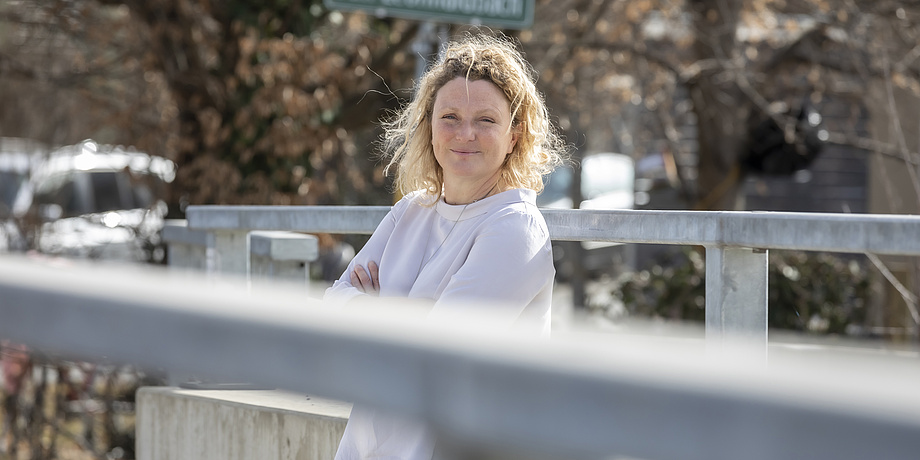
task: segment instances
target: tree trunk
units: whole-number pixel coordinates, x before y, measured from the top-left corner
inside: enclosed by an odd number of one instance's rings
[[[737,67],[739,50],[735,35],[742,2],[738,0],[694,0],[690,4],[693,15],[693,24],[697,35],[694,49],[697,54],[697,61],[704,70],[689,81],[688,87],[697,121],[699,149],[696,208],[706,210],[731,210],[743,207],[740,192],[741,176],[739,166],[739,157],[746,139],[746,123],[750,110],[748,102],[738,86],[735,73],[744,70]]]

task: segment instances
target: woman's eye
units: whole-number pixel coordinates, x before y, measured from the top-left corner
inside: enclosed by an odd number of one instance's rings
[[[495,120],[491,118],[482,118],[481,120],[485,122],[491,123],[495,123]]]
[[[452,120],[456,119],[456,116],[451,114],[447,114],[447,115],[442,116],[442,119],[448,119]]]

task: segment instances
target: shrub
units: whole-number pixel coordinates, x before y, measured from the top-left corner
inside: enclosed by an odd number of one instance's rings
[[[788,251],[770,251],[769,258],[768,327],[824,334],[855,334],[864,324],[871,291],[869,273],[864,258],[845,258],[831,254]],[[705,263],[702,251],[686,247],[681,252],[671,254],[650,269],[628,274],[620,280],[614,294],[622,303],[622,307],[629,316],[701,322],[705,320]],[[608,304],[599,307],[612,313],[612,306]]]

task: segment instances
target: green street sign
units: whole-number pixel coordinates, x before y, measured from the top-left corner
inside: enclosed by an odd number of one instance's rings
[[[533,26],[534,0],[324,0],[325,7],[332,9],[365,11],[380,17],[393,17],[449,23],[463,23],[515,29],[525,29]]]

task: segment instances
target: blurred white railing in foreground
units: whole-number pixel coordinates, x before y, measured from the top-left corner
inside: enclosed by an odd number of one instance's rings
[[[635,210],[598,211],[594,210],[547,210],[543,210],[553,240],[698,245],[706,247],[706,336],[709,343],[718,343],[729,336],[740,336],[760,344],[762,351],[767,349],[768,249],[785,249],[855,253],[920,255],[920,216],[810,213],[665,211]],[[266,230],[317,233],[370,234],[390,208],[383,206],[190,206],[187,210],[188,228],[208,233],[208,267],[211,272],[246,273],[249,269],[249,231]]]
[[[818,460],[915,459],[920,448],[920,370],[913,361],[898,364],[877,357],[871,361],[843,362],[812,355],[808,361],[763,362],[684,346],[663,348],[660,343],[610,337],[557,335],[550,340],[515,334],[473,316],[454,317],[444,323],[392,308],[341,308],[305,298],[302,291],[285,284],[249,288],[232,277],[217,277],[146,269],[40,265],[25,259],[0,257],[0,336],[73,357],[100,357],[175,372],[257,383],[383,407],[426,419],[439,433],[439,445],[456,458],[598,458],[621,455],[652,460]]]

